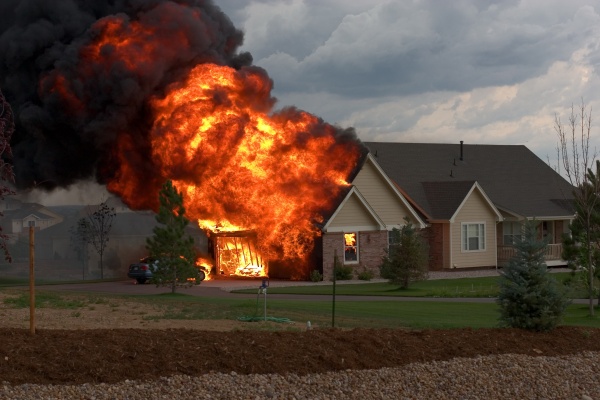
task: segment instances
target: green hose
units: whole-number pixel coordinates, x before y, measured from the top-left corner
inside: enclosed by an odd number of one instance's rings
[[[291,319],[283,317],[277,318],[279,317],[272,317],[258,316],[259,299],[260,295],[260,289],[258,293],[257,292],[256,308],[255,312],[253,316],[241,316],[237,318],[238,321],[247,322],[252,322],[267,321],[281,323],[290,323],[294,322]]]

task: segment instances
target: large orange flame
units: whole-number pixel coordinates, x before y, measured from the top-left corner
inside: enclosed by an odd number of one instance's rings
[[[313,248],[315,236],[320,234],[316,224],[322,222],[324,212],[330,211],[341,192],[348,185],[346,181],[360,159],[361,146],[358,141],[341,134],[341,130],[308,113],[291,108],[273,112],[274,100],[271,96],[272,82],[264,71],[256,67],[234,68],[208,63],[194,65],[183,79],[170,85],[159,95],[154,94],[147,99],[148,113],[151,117],[147,143],[137,143],[128,132],[119,132],[118,147],[115,151],[116,172],[108,183],[108,189],[117,194],[133,209],[157,204],[158,188],[169,178],[183,194],[187,216],[209,232],[238,231],[255,231],[257,240],[256,251],[267,260],[293,260],[302,265]],[[140,24],[129,24],[127,29],[121,28],[119,20],[102,21],[101,34],[84,50],[90,58],[114,68],[116,60],[123,59],[118,68],[127,68],[135,74],[143,74],[148,58],[160,57],[148,44],[153,33]],[[63,96],[67,105],[77,108],[76,102],[66,94],[69,90],[68,84],[55,76],[55,91]],[[148,153],[143,160],[146,170],[151,169],[153,177],[139,173],[143,151]],[[83,77],[88,75],[89,67],[81,67]],[[103,49],[110,45],[111,51],[103,57]],[[306,270],[297,273],[306,276]]]

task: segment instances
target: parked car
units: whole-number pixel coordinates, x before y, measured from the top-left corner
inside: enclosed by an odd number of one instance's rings
[[[143,284],[147,282],[152,280],[153,276],[153,272],[157,265],[158,260],[156,260],[150,257],[143,257],[139,262],[130,264],[127,276],[136,280],[138,284]],[[195,280],[195,284],[199,285],[206,277],[206,272],[203,267],[198,267],[198,274]]]
[[[130,264],[127,276],[136,280],[138,284],[143,284],[147,281],[152,279],[153,275],[153,271],[155,267],[157,261],[149,257],[144,257],[139,262]]]

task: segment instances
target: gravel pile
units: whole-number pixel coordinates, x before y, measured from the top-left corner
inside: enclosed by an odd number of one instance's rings
[[[301,376],[295,375],[248,375],[213,373],[198,377],[176,376],[153,382],[124,381],[118,384],[88,384],[76,386],[12,385],[0,384],[0,399],[229,399],[358,399],[362,400],[375,399],[579,399],[583,400],[600,399],[600,352],[585,352],[575,356],[551,357],[533,357],[518,355],[482,356],[470,359],[460,358],[449,361],[411,364],[400,368],[389,368],[377,370],[353,370]]]

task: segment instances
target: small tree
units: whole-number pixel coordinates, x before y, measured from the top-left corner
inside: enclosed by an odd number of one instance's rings
[[[516,253],[501,273],[499,284],[499,295],[497,301],[500,307],[500,323],[504,326],[539,331],[550,331],[560,323],[565,310],[569,303],[564,290],[550,275],[544,260],[544,253],[548,241],[538,239],[537,222],[528,220],[523,226],[523,235],[521,240],[514,243]]]
[[[407,218],[405,218],[405,225],[398,229],[394,228],[391,233],[391,241],[389,250],[380,267],[380,273],[383,278],[388,279],[391,283],[399,285],[402,289],[406,289],[413,282],[424,280],[428,279],[428,247],[424,239],[416,230]]]
[[[81,218],[76,223],[76,224],[69,229],[71,246],[76,252],[78,259],[82,261],[82,279],[85,280],[85,271],[89,257],[89,246],[92,241],[90,236],[91,234],[91,226],[89,220],[86,218]]]
[[[103,257],[109,241],[109,235],[112,228],[113,219],[116,215],[114,208],[109,206],[104,200],[95,211],[87,216],[78,220],[75,231],[80,240],[92,245],[100,257],[100,263],[101,279],[103,279]]]
[[[590,142],[592,122],[592,110],[587,108],[583,100],[577,109],[572,105],[568,123],[565,127],[557,115],[555,115],[555,128],[559,141],[557,148],[557,153],[559,160],[559,172],[563,173],[575,189],[572,194],[576,211],[574,220],[575,228],[580,230],[578,237],[580,254],[587,258],[577,257],[583,262],[581,266],[586,276],[589,293],[589,303],[588,307],[590,315],[594,316],[594,271],[596,267],[593,257],[594,251],[593,246],[594,236],[600,228],[598,221],[594,221],[594,214],[600,205],[600,179],[590,180],[591,169],[598,152],[590,150]]]
[[[585,201],[575,202],[576,215],[583,215],[588,214],[589,219],[575,218],[570,225],[570,234],[563,234],[563,259],[567,260],[574,273],[579,275],[591,298],[596,295],[600,305],[600,291],[598,283],[600,276],[600,234],[600,202],[594,200],[600,194],[595,190],[600,187],[600,161],[596,160],[596,173],[589,168],[586,182],[581,185],[580,198]]]
[[[10,142],[14,129],[14,120],[12,110],[9,104],[5,99],[0,90],[0,181],[3,182],[14,182],[14,175],[13,166],[8,162],[12,157],[12,151],[10,146]],[[3,253],[6,261],[11,262],[12,260],[7,244],[8,236],[4,233],[0,226],[0,249]],[[4,200],[5,196],[14,194],[14,191],[8,186],[3,183],[0,183],[0,200]],[[3,215],[0,211],[0,217]]]
[[[157,260],[153,275],[153,279],[157,285],[171,286],[171,292],[175,293],[179,282],[186,282],[190,279],[196,279],[196,283],[200,283],[199,272],[195,265],[194,239],[186,233],[185,229],[189,222],[185,216],[185,210],[182,196],[169,180],[163,186],[159,194],[159,210],[156,219],[161,225],[154,228],[152,237],[147,240],[147,248],[151,257]]]

